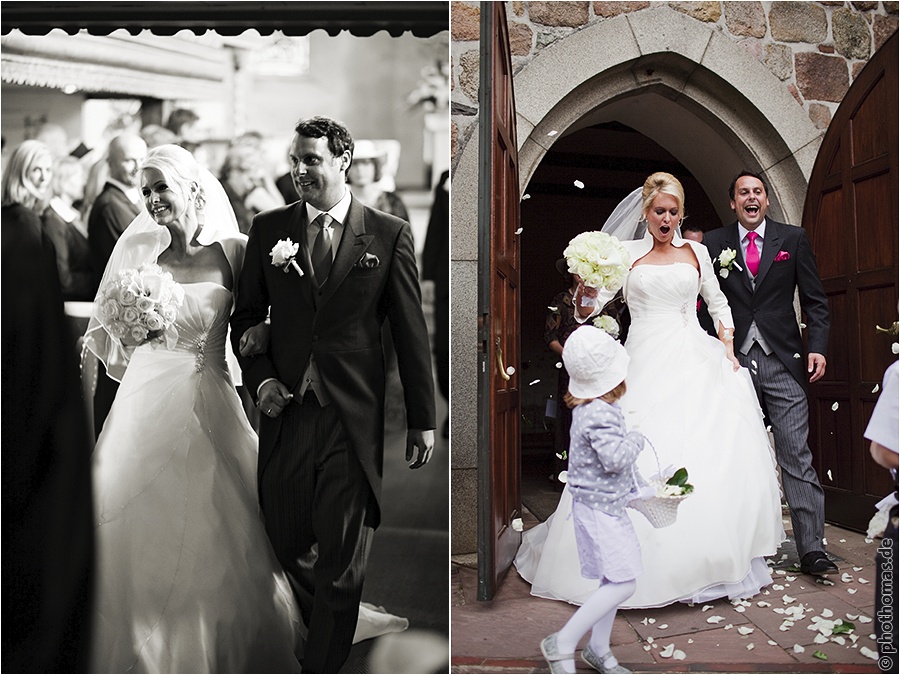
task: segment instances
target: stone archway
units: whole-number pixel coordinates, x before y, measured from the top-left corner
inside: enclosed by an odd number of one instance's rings
[[[720,214],[727,221],[727,185],[731,176],[744,166],[765,172],[770,180],[773,215],[791,223],[800,223],[808,179],[823,136],[780,80],[742,46],[709,26],[666,7],[658,7],[596,23],[546,48],[517,74],[515,82],[520,144],[520,187],[523,191],[540,160],[558,135],[588,124],[616,119],[640,131],[673,153],[696,175],[714,203],[725,203]]]

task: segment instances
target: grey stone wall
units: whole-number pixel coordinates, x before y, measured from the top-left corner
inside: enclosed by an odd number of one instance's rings
[[[517,72],[545,48],[592,24],[665,5],[698,21],[713,26],[749,52],[769,69],[804,109],[817,129],[825,129],[851,83],[871,56],[898,29],[898,2],[727,2],[709,1],[687,2],[630,1],[618,2],[529,2],[516,1],[506,3],[514,68]],[[453,61],[452,96],[453,160],[470,137],[477,110],[479,47],[479,2],[451,2],[452,57]]]

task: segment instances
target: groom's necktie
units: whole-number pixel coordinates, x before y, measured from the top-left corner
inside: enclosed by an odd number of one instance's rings
[[[315,277],[319,285],[323,285],[327,278],[331,268],[332,262],[332,232],[331,223],[333,219],[328,213],[322,213],[314,221],[320,229],[314,242],[311,256]]]
[[[746,257],[746,263],[751,274],[755,277],[758,272],[760,260],[759,251],[756,242],[758,235],[755,231],[752,231],[747,234],[748,243]]]

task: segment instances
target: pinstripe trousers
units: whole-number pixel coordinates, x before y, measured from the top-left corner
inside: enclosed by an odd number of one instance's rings
[[[808,414],[809,406],[806,392],[775,354],[767,355],[755,341],[747,355],[736,353],[742,365],[748,368],[761,406],[771,426],[774,438],[776,458],[781,470],[782,487],[790,510],[794,537],[800,557],[808,552],[824,550],[824,493],[812,463],[812,454],[808,445],[809,421]]]
[[[301,664],[304,673],[336,673],[348,657],[356,627],[366,565],[374,529],[370,524],[375,513],[375,499],[333,405],[322,407],[309,391],[298,404],[290,404],[283,411],[279,442],[260,479],[260,503],[265,517],[266,529],[278,559],[288,574],[309,632]]]

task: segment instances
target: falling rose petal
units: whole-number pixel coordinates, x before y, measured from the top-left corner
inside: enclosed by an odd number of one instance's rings
[[[547,136],[552,137],[558,134],[558,131],[554,130],[548,132]]]
[[[821,615],[821,616],[825,618],[829,618],[833,616],[834,614],[832,610],[826,608],[822,610]]]
[[[536,379],[529,383],[529,386],[532,386],[540,382],[541,381],[540,379]]]
[[[565,471],[561,471],[558,475],[558,478],[559,482],[566,484],[567,482],[567,471],[563,470]]]
[[[769,425],[766,427],[766,431],[768,432],[771,432],[772,428],[771,425]]]
[[[530,194],[527,193],[523,195],[522,200],[522,201],[527,200],[531,198]]]
[[[756,361],[755,360],[751,360],[751,363],[754,368],[758,368],[758,365]]]
[[[742,626],[738,628],[738,632],[742,635],[748,635],[754,632],[754,629],[746,626]]]
[[[515,230],[514,234],[519,235],[523,230],[523,228],[521,227],[516,230]]]
[[[673,660],[683,660],[687,657],[684,651],[676,649],[673,654],[672,656]]]
[[[831,409],[834,411],[838,410],[839,406],[839,403],[835,401],[831,407]]]
[[[702,612],[706,612],[708,610],[713,608],[715,606],[709,605],[704,605],[701,610]]]
[[[833,482],[833,478],[831,469],[828,469],[826,473],[829,480]]]
[[[874,651],[874,650],[867,647],[860,647],[858,652],[864,656],[867,656],[874,661],[874,660],[878,658],[878,652]]]
[[[555,453],[556,457],[561,460],[564,460],[565,458],[566,457],[562,454],[564,453]]]
[[[798,359],[802,358],[800,357],[802,356],[798,353],[794,353],[793,356],[793,358]]]
[[[517,532],[522,532],[524,528],[523,527],[523,520],[520,518],[514,518],[511,524],[512,529]]]
[[[807,326],[806,324],[801,322],[799,325],[799,326],[801,329],[805,329]]]
[[[717,624],[724,620],[724,617],[718,616],[719,615],[715,615],[710,617],[706,620],[706,622],[712,624]]]
[[[674,644],[669,644],[660,651],[659,655],[664,658],[669,658],[673,655],[675,648]]]
[[[574,183],[575,187],[582,189],[585,187],[583,182],[579,180],[575,180]]]
[[[563,362],[557,362],[555,365],[555,366],[557,369],[561,369],[563,364],[561,363]]]
[[[846,583],[854,581],[853,580],[853,576],[846,572],[841,575],[841,581]]]
[[[794,654],[795,653],[801,653],[805,652],[805,647],[801,646],[803,645],[795,644],[793,647]]]
[[[553,312],[557,312],[558,311],[558,307],[556,306],[548,306],[548,309]]]
[[[872,393],[876,393],[878,392],[880,388],[880,384],[877,384],[877,382],[872,391]]]
[[[895,354],[900,354],[900,343],[892,343],[892,353]]]

